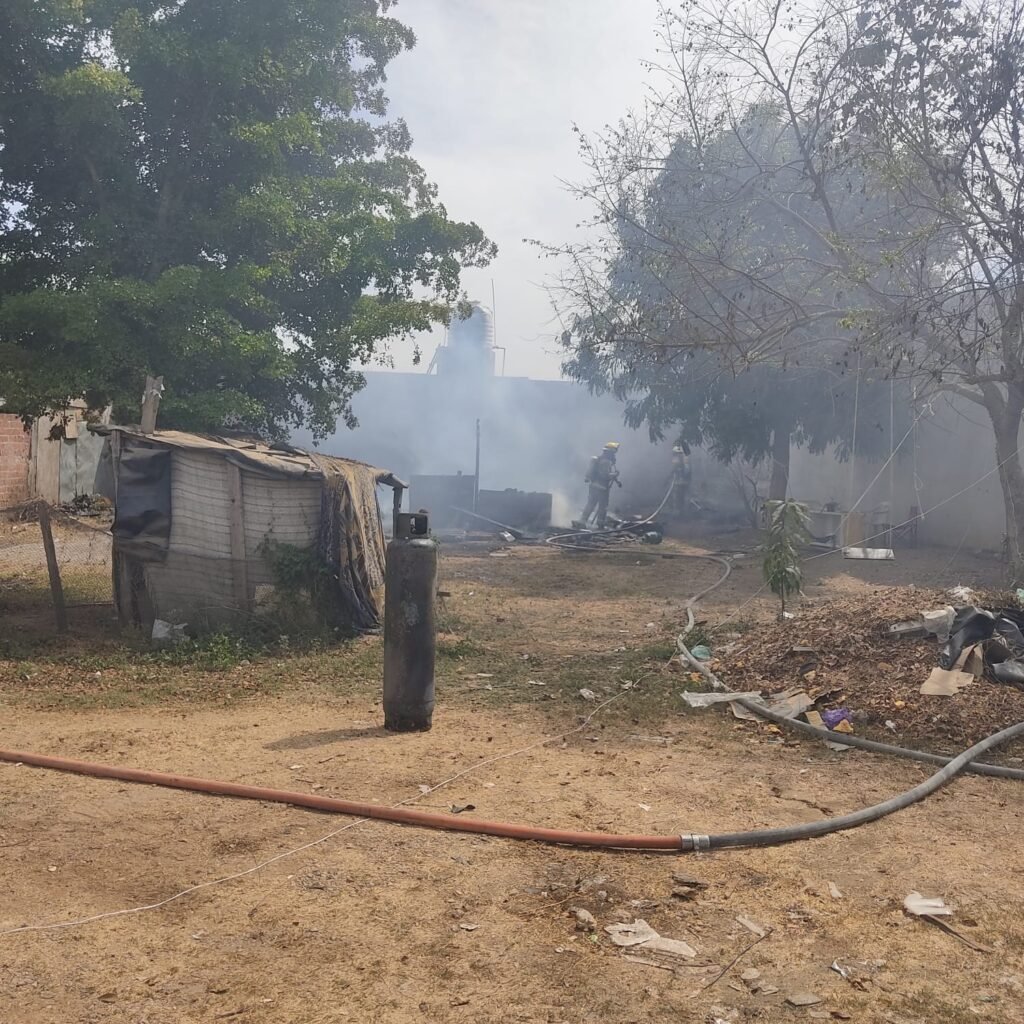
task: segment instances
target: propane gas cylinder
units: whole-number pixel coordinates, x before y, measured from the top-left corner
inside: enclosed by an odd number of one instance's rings
[[[386,552],[384,642],[384,688],[383,699],[386,729],[393,731],[429,730],[432,724],[436,641],[435,602],[437,579],[437,543],[430,535],[427,515],[423,513],[397,514],[394,534]]]

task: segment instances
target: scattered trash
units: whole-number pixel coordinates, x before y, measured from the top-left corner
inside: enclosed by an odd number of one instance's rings
[[[843,893],[834,882],[828,880],[827,886],[831,897],[836,900],[840,900],[844,898]]]
[[[615,945],[628,948],[639,948],[646,952],[660,953],[664,955],[692,959],[696,957],[696,950],[684,941],[663,937],[642,919],[637,919],[633,922],[608,925],[604,929]]]
[[[637,805],[639,809],[644,810],[642,811],[648,812],[652,809],[650,805],[643,803],[638,803]]]
[[[952,916],[952,911],[941,898],[933,898],[925,897],[913,890],[906,896],[903,904],[906,912],[915,916]]]
[[[516,541],[516,537],[512,534],[507,531],[501,530],[503,531],[499,531],[499,536],[508,543],[513,543]]]
[[[952,916],[953,910],[940,898],[933,898],[925,897],[913,890],[904,900],[904,909],[908,914],[915,916],[936,926],[964,943],[976,951],[986,953],[993,953],[992,949],[979,945],[946,922],[943,918]]]
[[[578,692],[580,697],[587,701],[591,702],[596,701],[597,697],[596,693],[588,688],[581,688]]]
[[[740,693],[717,693],[713,692],[703,693],[683,692],[681,696],[683,700],[690,708],[703,709],[722,703],[731,703],[740,699],[757,700],[761,697],[761,691],[747,691]]]
[[[792,688],[775,695],[767,702],[767,707],[771,710],[788,718],[796,718],[814,706],[815,700],[809,696],[806,691],[801,688]]]
[[[855,730],[849,718],[842,718],[832,727],[831,731],[846,734],[852,734]]]
[[[476,924],[463,923],[459,925],[460,929],[469,932],[476,931],[480,926]]]
[[[838,974],[852,986],[861,991],[867,991],[872,983],[872,977],[886,963],[882,961],[875,961],[871,964],[861,961],[855,961],[834,959],[830,969]]]
[[[1003,609],[995,612],[969,605],[958,610],[952,628],[952,636],[940,651],[938,662],[941,669],[968,670],[986,675],[994,681],[1024,688],[1024,612],[1013,609]]]
[[[744,693],[730,693],[733,700],[742,697],[764,706],[777,715],[783,715],[787,718],[797,718],[814,707],[814,698],[800,686],[774,694],[769,698],[758,696],[749,696]],[[744,722],[764,722],[753,712],[747,710],[737,703],[732,703],[732,715]]]
[[[745,915],[738,915],[734,920],[738,923],[758,937],[763,938],[768,934],[768,930]]]
[[[952,696],[965,687],[975,682],[975,676],[971,673],[954,669],[944,669],[936,667],[932,669],[928,678],[921,686],[919,692],[924,695],[933,695]]]
[[[834,731],[841,722],[851,723],[852,715],[848,708],[839,708],[837,709],[827,709],[821,712],[821,716],[825,727]]]
[[[948,591],[949,596],[959,603],[968,604],[972,602],[975,596],[975,592],[972,588],[962,585],[958,585]]]
[[[527,681],[527,685],[532,686],[543,686],[546,684],[541,681],[531,679]]]
[[[884,560],[888,561],[895,560],[895,555],[892,549],[884,548],[850,547],[843,548],[843,555],[845,559],[866,560]]]
[[[928,611],[921,612],[921,620],[924,631],[935,636],[942,642],[948,640],[956,614],[955,609],[951,606],[946,606],[942,608]]]
[[[712,653],[709,647],[706,645],[700,644],[702,645],[697,645],[690,649],[690,653],[699,661],[708,662],[712,660]]]
[[[489,557],[500,558],[505,558],[509,557],[509,553],[505,551],[494,551],[489,553]]]
[[[741,974],[741,979],[745,984],[750,985],[759,980],[761,976],[761,972],[755,968],[746,968]]]
[[[158,642],[175,644],[187,639],[186,633],[187,623],[174,623],[158,618],[153,621],[151,639]]]
[[[804,717],[807,722],[825,730],[826,726],[822,717],[817,711],[809,710],[804,713]],[[850,746],[826,739],[825,744],[828,749],[839,752],[847,751],[852,749]]]
[[[622,947],[630,947],[642,944],[652,939],[659,937],[658,933],[645,921],[637,918],[633,923],[620,923],[606,926],[604,930],[610,937],[613,944]]]
[[[919,621],[907,621],[891,624],[888,629],[890,637],[902,639],[917,638],[925,636],[926,632],[923,623]]]
[[[643,948],[653,950],[668,955],[692,959],[696,957],[696,950],[686,942],[665,937],[659,935],[657,938],[643,944]]]
[[[471,804],[459,805],[453,804],[448,808],[452,814],[460,814],[468,811],[472,811],[476,809],[475,805]]]
[[[800,992],[787,997],[785,1002],[794,1007],[805,1007],[818,1005],[823,1001],[821,997],[813,993],[807,992]]]
[[[576,919],[576,926],[578,930],[592,932],[596,930],[597,926],[596,920],[592,914],[584,908],[574,908],[570,911]]]
[[[420,784],[417,788],[421,794],[428,794],[432,791],[432,787],[426,784]]]

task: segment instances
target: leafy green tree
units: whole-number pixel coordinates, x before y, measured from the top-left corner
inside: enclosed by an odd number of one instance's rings
[[[330,430],[363,380],[351,367],[379,355],[387,339],[401,339],[447,318],[459,294],[460,268],[487,263],[495,250],[476,225],[451,221],[422,169],[409,155],[410,137],[402,122],[387,120],[384,87],[386,64],[415,41],[411,32],[388,14],[394,0],[4,0],[0,7],[0,396],[25,416],[39,415],[84,395],[95,408],[113,402],[120,418],[136,419],[145,373],[163,374],[166,388],[160,423],[194,429],[236,427],[274,437],[303,422],[320,434]]]
[[[799,547],[810,542],[808,513],[806,507],[793,500],[770,501],[767,506],[767,523],[763,548],[763,576],[770,590],[780,598],[781,617],[785,617],[787,597],[801,592],[803,580]]]
[[[626,421],[635,426],[646,424],[656,439],[673,432],[687,442],[703,444],[724,461],[772,462],[770,498],[786,498],[791,447],[795,444],[819,453],[834,444],[838,456],[887,452],[890,438],[890,365],[862,365],[853,348],[857,336],[849,328],[833,264],[805,225],[828,230],[795,163],[796,141],[779,109],[755,103],[735,125],[710,120],[699,133],[690,128],[669,144],[665,156],[642,165],[635,155],[649,129],[630,123],[588,153],[604,188],[586,191],[598,205],[603,237],[561,251],[571,266],[559,300],[570,326],[565,338],[567,372],[597,390],[614,392],[625,404]],[[860,166],[844,168],[847,187],[837,222],[852,234],[889,218],[885,203],[873,193]],[[903,399],[893,409],[902,425],[910,405]],[[779,204],[798,214],[796,221],[779,216]]]

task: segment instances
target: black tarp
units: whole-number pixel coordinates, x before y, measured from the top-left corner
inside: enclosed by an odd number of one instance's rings
[[[964,650],[982,643],[986,675],[995,681],[1024,689],[1024,612],[1014,609],[1001,609],[994,611],[971,606],[958,609],[952,626],[950,639],[940,651],[939,664],[942,669],[950,669],[956,666]]]
[[[118,460],[115,520],[112,531],[119,551],[141,560],[161,561],[166,558],[169,547],[171,520],[171,452],[170,448],[133,445],[123,447]]]

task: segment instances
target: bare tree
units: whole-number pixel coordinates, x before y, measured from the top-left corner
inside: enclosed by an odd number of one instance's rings
[[[581,145],[593,175],[576,191],[597,209],[587,242],[556,250],[565,270],[554,295],[569,328],[570,363],[579,376],[602,374],[623,390],[670,388],[699,368],[704,376],[745,373],[751,366],[818,366],[842,373],[852,354],[878,375],[910,378],[919,394],[942,388],[983,406],[992,421],[1006,507],[1008,543],[1014,565],[1024,565],[1024,477],[1018,447],[1024,398],[1024,161],[1019,128],[1024,109],[1021,0],[907,2],[814,0],[690,0],[680,9],[662,8],[662,61],[652,66],[655,84],[644,110]]]

